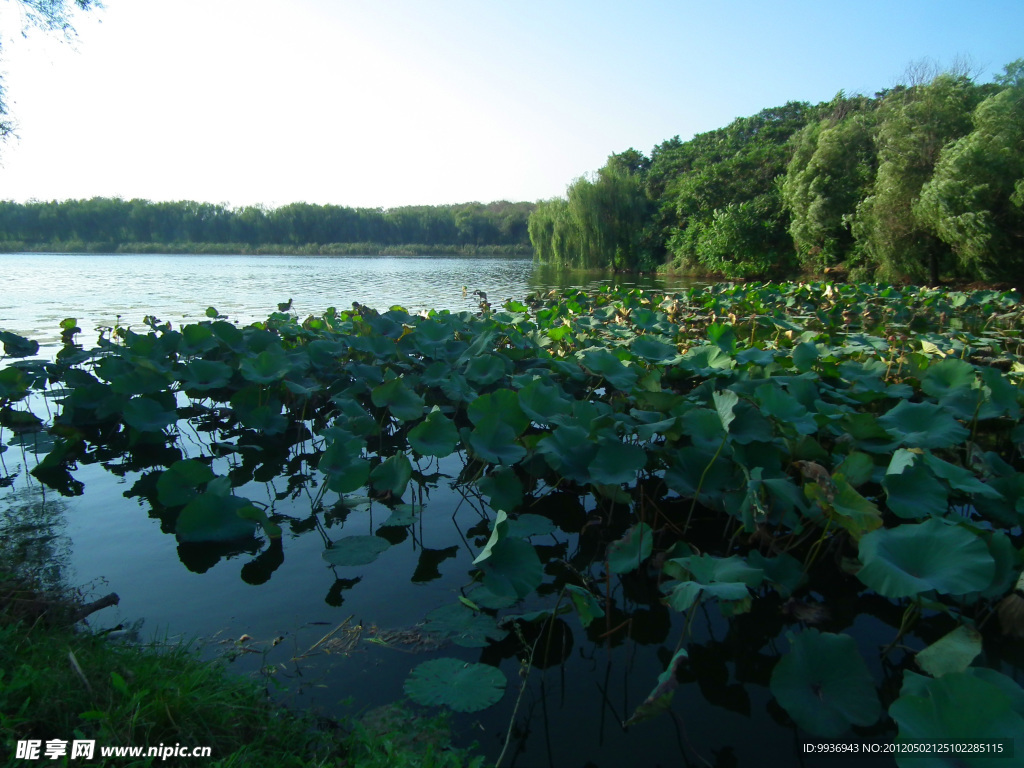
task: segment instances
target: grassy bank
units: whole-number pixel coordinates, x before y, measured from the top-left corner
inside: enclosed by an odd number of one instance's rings
[[[33,763],[18,751],[18,742],[38,740],[39,758],[49,763],[130,766],[171,765],[236,766],[300,766],[446,768],[482,763],[447,747],[448,732],[442,719],[423,720],[397,705],[363,722],[339,723],[292,712],[272,703],[257,681],[231,674],[221,662],[202,661],[195,648],[179,645],[140,644],[116,641],[73,624],[79,606],[63,598],[55,599],[32,588],[24,579],[0,575],[0,733],[4,746],[0,765],[13,767]],[[95,741],[93,760],[71,759],[73,740]],[[102,757],[102,747],[142,747],[143,757]],[[53,762],[47,760],[47,742],[64,740],[66,753]],[[209,756],[185,757],[196,747],[209,747]],[[164,750],[153,757],[144,755],[152,747]]]

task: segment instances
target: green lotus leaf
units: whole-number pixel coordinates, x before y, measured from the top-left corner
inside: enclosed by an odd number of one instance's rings
[[[949,506],[949,494],[947,488],[934,477],[923,461],[917,461],[909,469],[905,468],[901,473],[887,473],[882,480],[882,485],[886,492],[886,502],[889,509],[903,519],[918,519],[931,516],[940,517],[947,513]]]
[[[381,527],[404,527],[412,524],[415,520],[415,511],[413,506],[408,504],[399,504],[392,508],[388,517],[381,525]]]
[[[372,402],[378,407],[386,407],[395,418],[401,421],[408,421],[418,419],[423,415],[424,401],[406,382],[404,378],[394,378],[379,385],[372,390],[371,395]]]
[[[747,557],[747,561],[750,566],[763,572],[765,580],[774,585],[781,597],[787,598],[808,580],[802,563],[794,557],[785,552],[775,557],[769,558],[764,556],[758,550],[753,550]]]
[[[342,538],[334,542],[322,552],[323,559],[332,565],[341,566],[357,566],[369,564],[377,559],[379,555],[390,547],[390,543],[381,537],[372,535],[356,535]]]
[[[519,393],[509,389],[499,389],[494,392],[482,395],[474,399],[467,407],[467,415],[474,424],[479,424],[490,419],[497,419],[512,427],[518,437],[530,425],[530,420],[520,407],[519,402]]]
[[[982,482],[969,470],[941,459],[926,451],[923,457],[924,462],[936,477],[941,478],[947,482],[952,489],[973,495],[977,495],[995,499],[1002,498],[1002,494],[989,484]]]
[[[914,693],[907,692],[905,684],[903,694],[889,707],[889,713],[898,725],[897,743],[916,741],[965,741],[974,743],[1008,738],[1017,744],[1024,743],[1024,718],[1014,705],[1020,701],[1007,688],[978,673],[984,671],[970,668],[961,672],[951,672],[936,679],[923,678],[917,681]],[[965,753],[958,755],[958,765],[975,767],[1019,764],[1019,756],[1001,757],[990,754],[973,755]],[[898,755],[896,761],[899,768],[943,768],[951,763],[942,755],[915,755],[913,760]],[[1009,680],[1019,693],[1020,686]]]
[[[5,355],[14,358],[22,358],[34,356],[38,353],[39,347],[38,342],[31,340],[9,331],[0,331],[0,342],[3,343]]]
[[[982,636],[976,629],[961,625],[915,655],[915,661],[921,669],[934,677],[940,677],[948,673],[965,671],[982,650]]]
[[[605,616],[605,612],[597,598],[593,593],[582,587],[575,585],[565,585],[567,590],[584,628],[588,627],[596,618],[601,618]]]
[[[510,465],[515,463],[522,459],[527,453],[526,449],[516,442],[517,432],[495,414],[481,420],[472,431],[464,432],[464,439],[478,456],[485,461],[495,464]]]
[[[710,342],[728,354],[735,354],[737,342],[735,333],[733,329],[730,325],[721,323],[712,323],[707,326],[706,330],[707,336]]]
[[[638,446],[623,443],[615,438],[599,440],[596,454],[590,464],[589,472],[593,482],[606,485],[615,485],[623,483],[631,483],[636,480],[637,474],[646,465],[647,453]]]
[[[488,646],[491,640],[498,641],[502,639],[508,634],[506,630],[499,628],[496,620],[490,615],[476,612],[460,602],[444,605],[428,613],[425,619],[425,628],[430,631],[437,632],[461,647],[473,647],[482,648]]]
[[[372,469],[369,475],[370,482],[375,489],[381,492],[387,492],[396,497],[402,497],[412,476],[412,467],[408,457],[405,453],[398,453],[389,457]]]
[[[194,360],[187,364],[182,373],[181,381],[185,389],[191,391],[204,391],[224,387],[230,382],[233,374],[233,369],[221,361]]]
[[[636,370],[627,367],[611,352],[605,349],[592,348],[580,352],[577,356],[584,367],[593,374],[601,376],[610,384],[617,389],[627,391],[633,388],[638,378],[638,374]]]
[[[525,513],[508,520],[507,535],[525,539],[537,535],[548,535],[553,533],[557,530],[555,525],[550,518],[535,514]]]
[[[794,346],[792,353],[792,358],[794,366],[801,372],[807,372],[812,368],[814,363],[819,357],[819,352],[816,344],[805,341]]]
[[[570,413],[571,405],[565,394],[557,385],[538,379],[529,383],[519,391],[519,405],[523,412],[532,420],[543,425],[549,425],[551,417]]]
[[[875,467],[874,462],[868,454],[854,450],[844,458],[834,471],[843,475],[851,487],[858,487],[870,481]]]
[[[523,497],[523,487],[515,472],[508,468],[501,468],[481,478],[476,485],[484,495],[488,497],[490,505],[493,509],[499,510],[512,511],[522,503]]]
[[[506,367],[503,358],[495,354],[489,353],[471,359],[465,371],[466,378],[481,387],[485,387],[501,379],[506,374]]]
[[[711,375],[718,371],[735,368],[735,361],[733,357],[718,347],[712,344],[692,347],[683,355],[677,364],[682,368],[690,371],[695,374],[703,376]]]
[[[506,678],[500,670],[487,664],[468,663],[452,658],[441,658],[425,662],[414,668],[406,680],[404,687],[405,692],[413,701],[426,706],[444,706],[459,712],[474,712],[488,708],[501,699],[506,685]]]
[[[790,652],[781,658],[772,672],[770,690],[780,704],[801,728],[818,736],[833,738],[843,735],[852,725],[869,726],[876,722],[881,714],[882,709],[872,676],[858,650],[854,638],[844,634],[822,633],[815,629],[807,629],[798,634],[787,633],[791,646]]]
[[[685,649],[681,649],[673,655],[666,669],[658,678],[658,684],[638,707],[630,718],[623,723],[623,727],[625,728],[651,718],[669,709],[675,690],[678,685],[677,668],[689,657]]]
[[[676,347],[645,335],[637,338],[631,345],[630,349],[633,354],[650,362],[659,363],[663,363],[675,358],[678,354]]]
[[[175,530],[178,540],[182,542],[225,542],[251,537],[257,527],[255,522],[240,516],[240,511],[252,505],[247,499],[218,493],[206,492],[196,496],[182,509],[177,518]]]
[[[522,539],[511,537],[505,537],[489,546],[489,554],[483,561],[478,557],[479,566],[484,574],[483,585],[496,595],[523,598],[535,590],[543,581],[543,568],[539,557],[533,546]]]
[[[243,358],[239,365],[239,370],[245,380],[258,384],[271,384],[283,379],[290,369],[289,360],[282,350],[276,349],[265,349],[256,356]]]
[[[766,383],[759,386],[755,391],[755,397],[764,414],[775,419],[781,423],[791,425],[800,434],[813,434],[817,432],[818,426],[808,410],[794,397],[778,385],[771,383]]]
[[[186,459],[175,462],[165,471],[161,473],[156,482],[157,496],[160,504],[168,507],[181,506],[199,494],[198,488],[214,479],[215,475],[211,468],[206,463],[192,459]]]
[[[738,397],[734,391],[727,390],[713,392],[713,398],[714,404],[724,430],[728,431],[736,416],[734,410],[738,402]]]
[[[987,588],[995,575],[995,561],[984,541],[973,533],[961,527],[933,518],[921,524],[904,524],[891,529],[881,529],[865,535],[860,541],[859,550],[862,567],[857,574],[863,583],[885,597],[896,598],[910,597],[933,590],[943,594],[959,595]]]
[[[0,371],[0,399],[13,400],[20,399],[29,391],[30,383],[28,376],[21,370],[13,367],[9,367]]]
[[[691,438],[695,445],[702,445],[710,447],[714,451],[718,447],[726,433],[723,427],[721,418],[717,411],[707,408],[700,407],[687,410],[679,419],[683,432]]]
[[[904,400],[878,419],[878,423],[903,445],[916,446],[923,448],[945,448],[961,443],[969,436],[969,431],[940,406],[930,403],[914,403]]]
[[[608,548],[608,562],[611,572],[621,574],[633,571],[651,554],[653,547],[653,531],[647,523],[638,523],[630,528],[622,538],[610,544]]]
[[[963,360],[956,358],[947,358],[930,365],[921,380],[921,390],[939,400],[955,392],[969,390],[974,384],[976,380],[976,374],[974,366]]]
[[[438,410],[434,410],[429,413],[425,419],[410,430],[408,434],[408,440],[411,447],[421,455],[442,458],[451,454],[455,449],[459,441],[458,431],[453,422]]]
[[[133,428],[141,432],[158,432],[177,421],[178,417],[176,410],[166,408],[160,403],[150,397],[137,397],[130,400],[125,404],[123,414],[124,421]]]

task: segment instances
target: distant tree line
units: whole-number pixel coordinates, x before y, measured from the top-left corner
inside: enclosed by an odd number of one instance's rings
[[[570,183],[566,197],[540,202],[529,220],[530,239],[539,260],[570,266],[650,270],[660,267],[732,277],[775,277],[845,268],[855,277],[937,282],[942,278],[1009,280],[1024,276],[1024,58],[1008,65],[994,83],[978,84],[966,71],[910,72],[910,82],[868,97],[839,95],[816,106],[794,101],[682,142],[677,136],[655,147],[649,158],[634,149],[611,155],[603,169]]]
[[[317,252],[317,246],[358,244],[390,251],[406,246],[471,250],[475,248],[530,252],[527,223],[535,204],[501,202],[374,209],[295,203],[276,208],[253,206],[237,208],[191,201],[153,202],[138,199],[96,198],[85,200],[18,203],[0,200],[0,249],[61,245],[63,250],[94,250],[98,247],[116,249],[127,245],[148,252],[162,248],[178,251],[263,251],[277,247],[285,251]],[[335,248],[339,253],[352,249]]]

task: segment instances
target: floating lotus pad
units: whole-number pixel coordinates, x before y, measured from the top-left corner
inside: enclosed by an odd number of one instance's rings
[[[853,638],[844,634],[822,633],[814,629],[807,629],[797,635],[789,634],[792,649],[775,665],[770,682],[770,690],[780,704],[802,729],[818,736],[834,738],[843,734],[853,725],[867,726],[876,722],[882,711],[873,678],[858,650]]]
[[[445,706],[458,712],[476,712],[491,706],[503,697],[507,681],[503,673],[493,666],[476,663],[466,663],[454,658],[441,658],[425,662],[412,670],[404,685],[405,693],[416,702],[428,706]]]

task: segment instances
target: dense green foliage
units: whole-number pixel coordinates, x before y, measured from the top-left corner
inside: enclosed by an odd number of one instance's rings
[[[939,283],[940,278],[1010,280],[1024,272],[1024,177],[1021,129],[1024,113],[1019,60],[992,84],[978,84],[963,73],[945,73],[868,97],[839,94],[830,102],[815,105],[792,102],[681,142],[678,136],[655,147],[649,159],[634,150],[612,157],[593,179],[581,178],[571,184],[566,198],[540,202],[530,222],[530,236],[538,259],[568,265],[644,269],[663,263],[676,270],[736,277],[770,277],[845,268],[861,276]],[[612,185],[624,156],[629,158],[630,185]],[[630,239],[619,234],[624,221],[632,228]]]
[[[54,440],[32,475],[64,494],[82,493],[78,465],[100,463],[115,475],[138,477],[125,495],[142,499],[183,546],[206,542],[221,548],[221,557],[266,548],[241,571],[246,580],[265,581],[283,563],[289,537],[316,530],[324,539],[323,560],[331,566],[368,566],[391,547],[407,546],[430,507],[430,489],[447,481],[481,512],[466,541],[458,531],[428,571],[466,545],[475,556],[472,577],[457,599],[426,616],[425,631],[464,647],[518,653],[542,668],[557,662],[573,613],[591,643],[656,645],[666,670],[627,724],[664,711],[681,681],[697,681],[710,703],[749,712],[746,685],[766,687],[790,722],[816,736],[835,738],[855,727],[885,739],[1024,738],[1023,689],[1010,677],[974,663],[985,641],[987,664],[1018,664],[1004,636],[1024,636],[1024,603],[1013,591],[1023,567],[1024,469],[1022,306],[1017,292],[960,292],[822,283],[701,288],[670,295],[611,289],[507,302],[498,312],[412,315],[397,307],[382,313],[361,306],[302,319],[283,312],[241,329],[209,309],[209,319],[177,329],[150,317],[145,332],[114,328],[91,350],[74,345],[75,321],[65,321],[65,346],[54,361],[19,361],[0,372],[0,424],[17,436],[45,428]],[[472,712],[501,698],[506,687],[492,654],[476,664],[432,661],[413,669],[405,689],[416,700]],[[287,479],[286,497],[308,488],[309,519],[288,516],[252,494],[279,474]],[[877,664],[866,664],[864,628],[874,623],[892,638]],[[364,534],[352,511],[369,502],[387,506],[388,518]],[[56,411],[45,424],[25,406],[32,393],[45,388]],[[34,344],[9,332],[0,336],[10,357],[32,356]],[[725,647],[741,684],[725,685]],[[327,601],[353,583],[339,578]],[[687,616],[675,629],[668,612]]]
[[[340,206],[296,203],[273,209],[256,206],[233,209],[220,205],[190,201],[168,202],[96,198],[85,200],[18,203],[0,200],[0,250],[36,250],[41,246],[69,251],[106,250],[216,252],[290,251],[337,253],[353,252],[346,245],[358,245],[363,253],[392,247],[415,246],[453,249],[499,247],[512,251],[528,247],[527,221],[534,204],[501,202],[432,206],[414,206],[389,209],[356,209]]]

